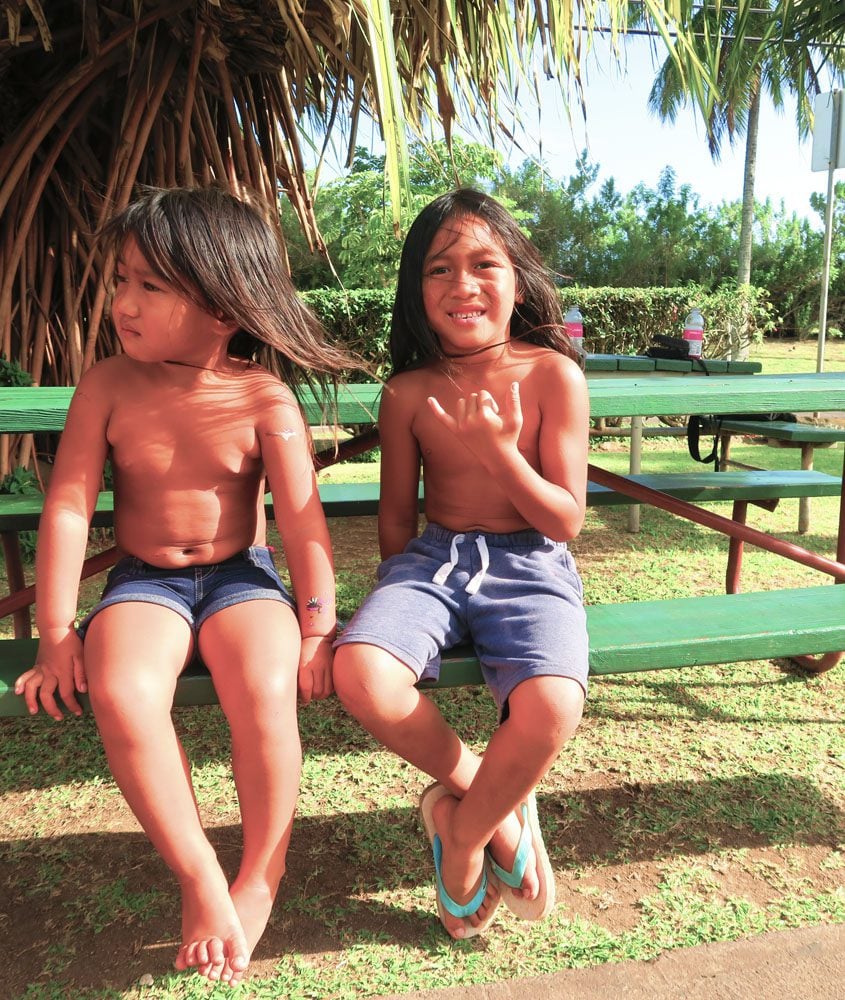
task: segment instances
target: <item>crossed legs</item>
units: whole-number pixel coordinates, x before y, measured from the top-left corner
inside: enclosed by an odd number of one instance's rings
[[[218,612],[203,625],[199,643],[231,728],[234,772],[243,824],[244,851],[241,866],[231,888],[202,827],[187,760],[173,726],[171,711],[176,679],[192,653],[192,636],[186,621],[169,609],[138,601],[105,607],[91,623],[85,641],[85,661],[93,709],[112,773],[127,802],[159,854],[175,874],[182,892],[182,943],[176,958],[177,969],[193,966],[210,979],[237,983],[243,976],[253,947],[264,930],[284,867],[299,781],[301,756],[296,717],[296,675],[300,634],[292,610],[280,602],[252,601]]]
[[[509,717],[494,733],[482,758],[475,755],[449,726],[433,702],[414,687],[415,679],[410,670],[392,655],[376,647],[351,642],[337,649],[334,674],[335,688],[345,707],[383,744],[437,780],[452,793],[434,804],[434,821],[443,843],[442,879],[449,895],[458,903],[466,903],[477,889],[486,845],[501,866],[511,870],[521,829],[515,812],[551,766],[580,721],[584,698],[582,687],[573,680],[559,677],[537,677],[522,682],[509,697]],[[478,913],[468,918],[447,918],[446,928],[453,937],[465,937],[467,925],[478,926],[492,902],[490,891]],[[529,864],[520,890],[527,899],[536,898],[539,886],[536,865]]]

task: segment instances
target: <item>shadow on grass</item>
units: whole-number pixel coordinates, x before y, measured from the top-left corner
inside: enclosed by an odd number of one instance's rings
[[[614,509],[598,507],[589,508],[589,518],[585,530],[574,547],[582,546],[586,559],[590,559],[589,531],[603,530],[618,541],[620,552],[639,551],[656,542],[661,546],[675,545],[686,549],[690,549],[689,540],[694,537],[694,549],[701,559],[711,553],[727,552],[729,537],[721,532],[701,526],[679,516],[641,504],[640,532],[630,533],[627,529],[627,508]],[[746,523],[749,527],[772,534],[776,537],[822,555],[833,557],[837,540],[835,523],[828,532],[809,532],[802,535],[797,532],[798,500],[786,500],[782,504],[795,503],[795,530],[774,530],[767,526],[765,512],[750,504]],[[703,505],[705,509],[730,519],[731,503]],[[621,554],[611,550],[613,556]],[[754,547],[749,543],[748,552]],[[816,498],[815,503],[824,502]]]
[[[594,699],[588,703],[587,714],[595,720],[671,723],[679,719],[717,723],[755,724],[800,726],[804,725],[842,727],[842,718],[802,715],[797,711],[786,714],[769,704],[764,707],[755,704],[755,699],[762,694],[777,699],[791,688],[802,689],[815,682],[823,683],[822,677],[793,666],[787,660],[759,661],[760,681],[736,681],[731,676],[734,665],[726,663],[724,681],[714,682],[711,678],[698,682],[691,680],[695,668],[666,670],[660,680],[653,672],[647,679],[643,674],[607,675],[591,679],[591,685],[605,687],[610,698],[606,700]],[[683,716],[679,716],[678,708],[683,709]],[[701,667],[711,672],[714,667]]]
[[[89,990],[124,987],[146,973],[158,976],[168,973],[179,940],[178,900],[171,876],[141,833],[93,833],[27,838],[0,843],[0,859],[4,872],[4,948],[14,959],[5,986],[12,996],[31,982],[47,980]],[[738,777],[611,787],[539,795],[540,813],[552,865],[561,876],[579,867],[662,862],[715,850],[764,848],[785,843],[802,848],[840,843],[844,817],[811,780],[773,773]],[[255,959],[275,962],[287,956],[331,953],[372,941],[440,953],[445,942],[434,912],[430,851],[412,806],[297,818],[288,858],[288,869],[270,927],[256,950]],[[241,851],[238,825],[213,827],[208,833],[226,871],[233,874]],[[485,947],[476,938],[465,947]]]
[[[839,717],[803,716],[797,710],[786,714],[776,701],[787,689],[825,682],[821,679],[787,667],[786,661],[760,661],[760,681],[737,681],[731,677],[732,665],[726,665],[724,681],[709,678],[696,682],[694,668],[645,674],[606,675],[591,680],[593,694],[586,707],[585,718],[606,721],[651,721],[670,725],[678,721],[680,708],[685,720],[743,724],[840,726]],[[110,777],[100,737],[91,714],[79,719],[68,717],[60,724],[43,717],[0,720],[0,737],[4,750],[0,763],[0,795],[75,785]],[[305,755],[341,756],[383,750],[333,697],[300,711],[300,731]],[[231,761],[228,725],[219,706],[198,706],[175,710],[176,728],[194,768]],[[464,687],[429,693],[449,723],[468,744],[481,751],[497,725],[495,704],[485,687]],[[756,702],[759,695],[767,696],[768,704],[762,709]],[[734,697],[741,691],[747,698]]]

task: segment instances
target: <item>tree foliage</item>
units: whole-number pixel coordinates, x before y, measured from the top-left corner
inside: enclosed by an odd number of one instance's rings
[[[69,384],[114,345],[105,317],[110,261],[102,259],[95,234],[106,216],[125,205],[138,183],[170,185],[220,182],[237,191],[252,189],[275,221],[280,196],[288,206],[288,231],[303,231],[308,251],[323,244],[315,218],[315,191],[306,166],[303,134],[341,138],[351,157],[362,117],[377,121],[385,140],[385,160],[359,179],[372,213],[351,229],[328,226],[336,260],[362,280],[370,251],[384,284],[399,249],[388,241],[414,211],[419,193],[414,171],[423,167],[407,144],[409,135],[451,142],[456,125],[473,122],[485,128],[492,141],[512,133],[519,107],[543,77],[557,79],[570,105],[581,96],[581,65],[595,31],[607,31],[618,56],[633,10],[641,11],[706,120],[719,96],[719,79],[732,79],[755,25],[738,15],[730,51],[716,35],[705,49],[697,45],[693,21],[701,0],[519,0],[461,3],[433,0],[122,0],[0,0],[0,351],[45,384]],[[784,47],[791,35],[807,46],[841,36],[841,0],[778,0],[778,19],[766,24],[761,44]],[[537,233],[554,250],[561,272],[580,279],[589,271],[587,247],[613,204],[613,190],[606,191],[605,205],[583,197],[572,217],[575,229]],[[662,195],[654,205],[630,205],[629,218],[613,224],[635,228],[644,212],[659,220],[673,207]],[[750,0],[738,0],[731,7],[748,14]],[[619,254],[618,243],[608,241],[602,250]],[[669,280],[668,257],[659,272]]]
[[[701,287],[709,293],[736,288],[735,263],[740,233],[741,200],[705,206],[690,185],[679,185],[671,167],[664,168],[654,187],[641,183],[623,196],[611,178],[599,183],[599,166],[582,154],[571,177],[552,179],[538,163],[527,160],[514,169],[502,167],[485,147],[463,143],[447,171],[423,156],[414,186],[419,206],[458,183],[480,186],[507,204],[543,256],[562,288]],[[322,230],[336,234],[329,243],[337,276],[328,267],[320,271],[303,248],[291,252],[294,279],[300,288],[329,287],[391,289],[395,283],[400,245],[391,238],[378,159],[360,150],[349,174],[328,184],[316,200],[317,221]],[[824,198],[815,194],[810,205],[819,218],[816,224],[769,201],[755,203],[754,234],[757,248],[750,283],[767,291],[778,331],[806,336],[817,324],[822,256]],[[845,183],[836,188],[829,317],[833,327],[845,327]]]

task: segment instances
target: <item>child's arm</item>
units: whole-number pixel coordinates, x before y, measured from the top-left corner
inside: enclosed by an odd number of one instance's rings
[[[336,633],[335,582],[331,542],[316,482],[308,432],[298,407],[288,392],[280,386],[263,413],[258,430],[263,460],[273,498],[277,526],[282,540],[296,603],[302,638],[298,683],[300,699],[305,705],[313,698],[327,698],[332,692],[332,642]]]
[[[381,449],[380,495],[378,521],[379,542],[381,558],[386,559],[403,551],[408,542],[417,536],[419,521],[419,502],[418,497],[421,461],[418,443],[412,432],[412,417],[417,404],[409,402],[415,395],[412,389],[396,391],[396,380],[385,387],[380,407],[378,423]]]
[[[97,501],[107,449],[106,428],[109,409],[107,385],[96,368],[81,380],[74,395],[57,452],[39,525],[36,561],[36,624],[40,635],[35,665],[16,680],[15,692],[24,696],[30,713],[37,713],[39,700],[46,713],[59,721],[63,712],[56,700],[57,691],[67,709],[77,715],[83,714],[74,692],[86,690],[82,646],[74,627],[80,578],[87,545],[89,525]]]
[[[477,396],[460,400],[455,415],[447,414],[433,397],[428,403],[442,423],[454,433],[498,483],[510,501],[527,523],[546,536],[565,542],[577,536],[583,522],[586,504],[587,456],[589,433],[589,406],[586,381],[578,366],[560,355],[534,371],[523,382],[536,396],[541,418],[538,445],[540,471],[535,470],[519,450],[518,442],[523,423],[520,384],[513,382],[500,408],[488,391],[481,391]]]

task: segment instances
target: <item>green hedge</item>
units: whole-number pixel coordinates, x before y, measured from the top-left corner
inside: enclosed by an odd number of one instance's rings
[[[771,309],[763,289],[728,287],[712,293],[691,285],[683,288],[573,288],[560,292],[563,306],[577,305],[584,316],[584,346],[591,353],[643,354],[657,333],[681,337],[684,317],[694,305],[701,310],[705,320],[704,357],[728,357],[732,334],[745,344],[758,341],[771,326]],[[365,289],[348,291],[316,290],[302,293],[302,297],[336,338],[367,360],[381,378],[389,374],[388,344],[393,295],[389,290]]]

